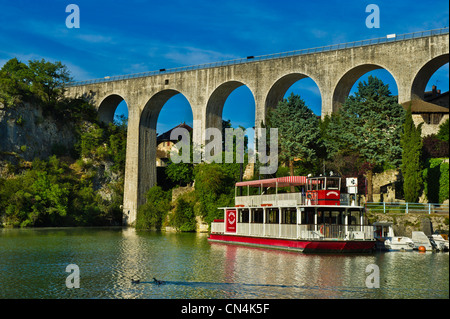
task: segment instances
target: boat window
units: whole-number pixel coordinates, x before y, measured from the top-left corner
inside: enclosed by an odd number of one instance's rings
[[[314,224],[314,209],[309,208],[305,208],[307,209],[301,213],[301,223],[304,224]]]
[[[296,222],[296,209],[294,208],[287,208],[282,210],[282,224],[295,224]]]
[[[323,224],[324,222],[324,212],[322,211],[318,211],[317,214],[317,224]]]
[[[331,218],[331,224],[339,225],[342,224],[342,211],[333,211],[332,210],[330,220]]]
[[[261,209],[257,209],[253,211],[253,222],[256,223],[263,223],[263,210]]]
[[[337,178],[327,178],[326,181],[326,188],[329,189],[334,189],[338,190],[339,188],[339,179]]]
[[[274,208],[270,208],[266,210],[266,223],[268,224],[275,223],[279,223],[279,214],[278,209]]]
[[[249,221],[249,210],[247,209],[242,209],[240,210],[239,211],[238,218],[238,222],[241,223],[248,223]]]
[[[358,210],[349,210],[348,213],[348,225],[359,225],[360,223],[360,211]]]

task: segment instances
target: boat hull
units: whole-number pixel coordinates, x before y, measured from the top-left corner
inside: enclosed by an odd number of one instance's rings
[[[254,246],[277,249],[281,249],[297,251],[305,253],[369,253],[374,251],[375,241],[373,240],[297,240],[274,238],[269,238],[231,235],[225,234],[211,234],[208,240],[212,242],[216,242]]]

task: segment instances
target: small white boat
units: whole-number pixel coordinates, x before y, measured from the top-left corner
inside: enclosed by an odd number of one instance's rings
[[[431,251],[433,250],[433,246],[428,237],[424,232],[420,231],[413,231],[412,234],[412,239],[414,243],[414,249],[417,250],[418,250],[420,246],[424,246],[427,251]]]
[[[393,251],[412,251],[414,248],[414,243],[412,239],[408,237],[394,235],[393,226],[393,222],[373,222],[374,230],[374,236],[377,241],[376,247],[380,250]]]
[[[436,245],[436,249],[437,249],[441,251],[449,251],[449,240],[445,240],[440,234],[433,234],[431,237]]]

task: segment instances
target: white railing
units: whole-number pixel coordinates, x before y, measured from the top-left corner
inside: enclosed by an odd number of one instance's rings
[[[410,213],[445,214],[449,214],[449,204],[427,203],[399,203],[391,202],[393,203],[381,202],[366,202],[365,205],[366,211],[380,212],[387,213],[403,213],[407,214]]]
[[[299,205],[306,205],[306,196],[301,193],[280,193],[278,194],[261,195],[239,196],[235,196],[235,205],[243,205],[246,207],[258,207],[262,204],[272,204],[273,206],[286,207],[293,207]],[[342,193],[340,195],[340,205],[351,206],[359,206],[359,201],[358,197],[352,194]]]
[[[224,222],[212,222],[211,225],[211,233],[224,233],[225,229],[224,226]]]
[[[303,205],[305,202],[305,196],[301,193],[283,193],[279,194],[260,195],[242,196],[235,196],[235,205],[243,205],[247,207],[252,207],[261,206],[261,204],[271,204],[275,206],[290,206]]]
[[[251,223],[237,223],[236,232],[231,234],[245,236],[278,238],[308,240],[314,239],[343,240],[374,240],[374,230],[373,226],[367,225],[338,225],[316,224],[303,224],[299,225],[293,224],[273,224]],[[213,222],[211,225],[211,233],[225,233],[224,222]]]

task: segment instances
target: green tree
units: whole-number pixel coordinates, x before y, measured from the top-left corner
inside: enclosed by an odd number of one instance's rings
[[[28,64],[29,74],[29,78],[31,83],[30,87],[30,91],[41,99],[45,104],[53,106],[62,99],[64,91],[64,85],[72,79],[69,71],[65,65],[58,61],[53,63],[43,59],[41,60],[30,60]]]
[[[292,93],[288,99],[284,99],[278,103],[277,107],[269,112],[267,122],[267,127],[278,128],[279,151],[278,153],[280,161],[287,163],[289,165],[291,177],[294,173],[294,159],[300,159],[304,162],[310,162],[317,158],[318,143],[320,139],[319,119],[298,95]]]
[[[138,213],[136,223],[136,228],[141,229],[149,229],[153,227],[160,231],[163,224],[164,219],[170,210],[171,192],[166,192],[159,186],[153,186],[148,192],[146,196],[147,200],[145,204],[140,207]]]
[[[26,99],[33,98],[41,102],[45,106],[55,109],[59,102],[63,100],[63,96],[66,83],[72,80],[70,73],[65,65],[60,62],[51,62],[43,60],[32,60],[28,61],[28,66],[14,58],[5,63],[0,72],[0,101],[10,106],[22,102]]]
[[[406,202],[418,202],[423,185],[422,175],[423,176],[421,164],[422,144],[421,131],[422,123],[416,127],[413,120],[411,111],[411,107],[410,105],[406,113],[403,128],[403,133],[401,137],[402,155],[402,160],[401,169],[404,181],[403,186],[404,194]]]
[[[439,126],[439,130],[436,136],[439,139],[443,141],[449,142],[449,119],[446,120],[446,121]]]
[[[24,99],[28,98],[30,94],[29,87],[30,83],[29,74],[29,69],[27,65],[21,62],[17,58],[13,58],[5,63],[0,71],[0,102],[8,106],[12,106],[23,101]]]
[[[404,110],[402,106],[397,103],[397,98],[392,96],[388,86],[376,77],[369,76],[368,81],[359,82],[358,89],[353,96],[349,97],[338,111],[339,121],[335,134],[341,136],[340,141],[344,143],[351,150],[359,153],[360,158],[365,168],[368,187],[367,188],[367,201],[373,201],[373,170],[378,166],[396,167],[400,164],[401,154],[400,138],[404,117]]]
[[[174,212],[171,217],[171,225],[183,232],[188,232],[195,231],[196,226],[196,222],[193,205],[188,199],[184,198],[188,196],[182,196],[177,199]]]
[[[215,163],[209,164],[203,163],[196,166],[194,170],[195,180],[195,191],[197,200],[196,207],[196,214],[203,217],[206,222],[210,223],[213,219],[218,218],[223,216],[223,212],[217,209],[220,207],[234,206],[234,184],[236,181],[233,177],[228,174],[232,172],[226,170],[222,165]]]
[[[185,185],[193,181],[193,164],[191,163],[175,163],[171,161],[169,161],[168,165],[166,168],[166,173],[169,178],[175,183],[179,185]]]

